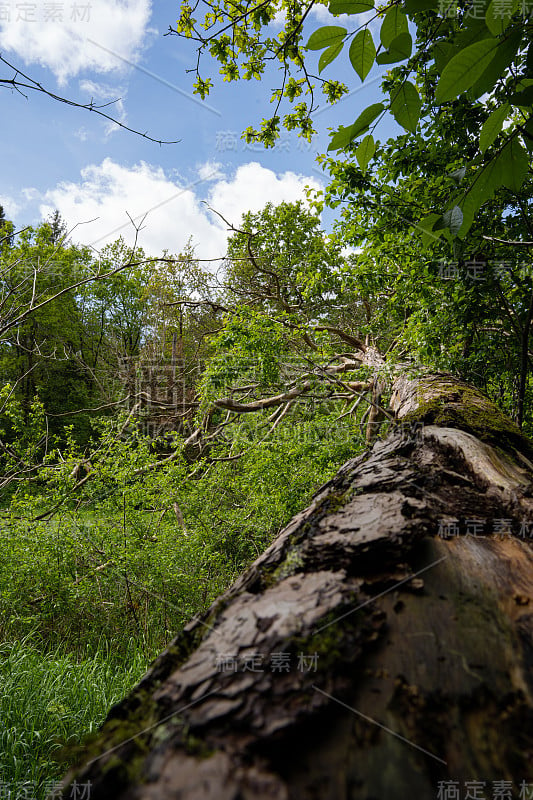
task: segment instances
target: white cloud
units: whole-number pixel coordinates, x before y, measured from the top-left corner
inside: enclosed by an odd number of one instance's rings
[[[349,19],[347,15],[334,16],[328,11],[327,5],[315,4],[311,10],[310,17],[314,18],[319,22],[323,24],[342,24],[342,21]]]
[[[198,167],[198,174],[200,179],[207,181],[217,180],[224,177],[224,174],[222,170],[222,165],[220,162],[208,161]]]
[[[349,245],[347,245],[341,248],[341,254],[344,258],[348,258],[352,255],[357,255],[363,252],[363,248],[359,247],[355,248]]]
[[[243,213],[247,211],[257,212],[268,202],[275,204],[305,199],[304,188],[307,184],[316,189],[322,186],[315,178],[299,175],[289,171],[279,175],[255,162],[251,162],[239,167],[231,180],[222,180],[216,183],[210,192],[210,205],[215,209],[223,214],[226,219],[236,225],[240,222]]]
[[[124,90],[120,88],[111,86],[90,80],[85,79],[80,81],[79,85],[81,90],[82,91],[88,94],[93,98],[100,100],[117,100],[120,96],[120,95]]]
[[[21,206],[12,198],[6,195],[0,195],[0,204],[3,208],[6,218],[10,219],[14,219],[18,214],[20,210]]]
[[[80,182],[64,182],[46,192],[40,206],[41,217],[47,217],[56,207],[70,227],[77,225],[72,234],[74,240],[100,248],[122,235],[129,244],[133,243],[134,231],[128,217],[128,213],[138,226],[144,220],[138,242],[149,254],[158,254],[166,249],[174,253],[182,251],[191,236],[199,258],[215,258],[225,254],[227,236],[226,225],[202,203],[203,198],[229,221],[237,225],[246,210],[258,211],[268,202],[294,201],[305,198],[303,188],[308,184],[318,188],[319,183],[316,179],[287,172],[279,175],[255,162],[240,166],[231,178],[221,177],[219,163],[205,164],[198,170],[199,178],[188,185],[181,179],[168,177],[162,168],[142,162],[132,167],[125,167],[108,158],[100,164],[87,166],[82,172]]]
[[[82,126],[73,133],[74,136],[81,141],[84,142],[90,137],[86,128]]]
[[[269,24],[274,28],[278,28],[284,27],[286,22],[287,16],[286,9],[278,9],[278,10]]]
[[[25,201],[31,202],[39,198],[39,194],[38,190],[33,187],[27,187],[21,189],[21,194]]]
[[[31,3],[10,4],[10,18],[0,22],[0,47],[17,55],[27,64],[38,63],[52,70],[60,83],[86,69],[102,72],[124,69],[126,63],[136,61],[146,33],[151,11],[151,0],[80,0],[70,3],[51,3],[46,0],[35,0]]]
[[[328,10],[327,5],[315,4],[311,10],[309,17],[314,20],[323,25],[335,25],[345,27],[350,31],[355,31],[362,25],[369,22],[371,12],[363,12],[359,14],[348,14],[332,15]],[[373,23],[369,25],[372,30],[376,29]],[[379,30],[381,22],[377,21],[377,30]]]

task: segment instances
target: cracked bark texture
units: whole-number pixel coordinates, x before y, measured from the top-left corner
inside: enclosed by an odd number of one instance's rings
[[[522,781],[533,782],[533,557],[528,525],[533,522],[533,448],[512,423],[475,390],[445,374],[395,381],[391,404],[402,426],[346,465],[284,529],[269,548],[203,616],[189,623],[157,660],[132,693],[111,710],[97,738],[84,748],[83,762],[68,774],[63,785],[91,781],[91,799],[257,800],[295,798],[306,800],[405,800],[411,793],[422,799],[437,798],[439,781],[513,781],[515,796]],[[260,655],[254,671],[220,669],[225,656],[242,660]],[[276,652],[290,655],[289,671],[273,669]],[[444,536],[448,523],[457,525],[458,535]],[[472,519],[478,521],[476,535],[470,535]],[[304,668],[300,654],[310,657]]]

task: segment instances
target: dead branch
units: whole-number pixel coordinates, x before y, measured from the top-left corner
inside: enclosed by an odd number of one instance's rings
[[[17,67],[0,55],[0,61],[15,73],[12,78],[0,78],[0,85],[6,87],[10,87],[28,99],[23,90],[35,91],[63,104],[76,108],[90,111],[123,129],[159,145],[177,143],[182,140],[165,141],[153,138],[146,133],[130,127],[116,118],[106,113],[102,109],[118,101],[112,101],[97,105],[92,100],[88,103],[80,103],[71,99],[61,96],[47,89],[40,83],[23,72]]]

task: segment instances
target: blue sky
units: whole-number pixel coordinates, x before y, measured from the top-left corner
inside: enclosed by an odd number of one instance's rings
[[[246,145],[240,138],[241,131],[270,111],[270,90],[276,86],[276,73],[267,73],[261,82],[222,83],[217,77],[217,65],[206,56],[203,74],[215,77],[215,88],[205,103],[192,93],[193,77],[185,72],[195,64],[195,47],[182,39],[164,35],[177,18],[179,3],[163,0],[154,5],[148,0],[32,0],[0,0],[0,51],[4,57],[53,92],[80,102],[120,100],[109,109],[121,121],[158,139],[181,140],[178,144],[160,146],[118,128],[89,112],[67,107],[33,91],[26,98],[4,87],[2,93],[2,174],[0,202],[18,226],[35,223],[57,207],[73,231],[72,238],[98,249],[122,234],[128,242],[133,240],[133,229],[126,213],[137,219],[147,214],[139,243],[154,256],[165,249],[178,254],[191,236],[198,258],[223,256],[227,234],[219,219],[207,211],[204,200],[236,225],[245,210],[259,210],[268,201],[304,199],[304,186],[325,186],[325,177],[314,159],[328,148],[328,127],[351,123],[365,106],[380,98],[379,81],[370,76],[363,86],[343,55],[323,73],[346,80],[352,92],[333,109],[323,104],[316,117],[317,134],[311,145],[286,131],[274,149]],[[309,33],[321,24],[340,24],[319,6],[308,23]],[[384,139],[397,128],[387,119],[376,133]],[[0,78],[13,75],[2,65]],[[323,220],[327,228],[331,221],[331,214]]]

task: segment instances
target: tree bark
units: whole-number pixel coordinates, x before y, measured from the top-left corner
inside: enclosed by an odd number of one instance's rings
[[[493,781],[508,781],[509,797],[518,797],[522,782],[533,784],[533,557],[529,527],[533,520],[533,447],[518,428],[477,391],[446,374],[395,381],[391,402],[398,423],[394,431],[348,463],[315,496],[310,506],[292,520],[268,549],[202,617],[190,622],[156,661],[132,693],[111,710],[97,738],[84,749],[82,764],[68,774],[63,785],[91,782],[91,799],[257,800],[295,798],[306,800],[393,800],[466,797],[467,782],[484,781],[484,788],[471,796],[492,798]],[[445,794],[446,781],[458,781],[460,794]]]

